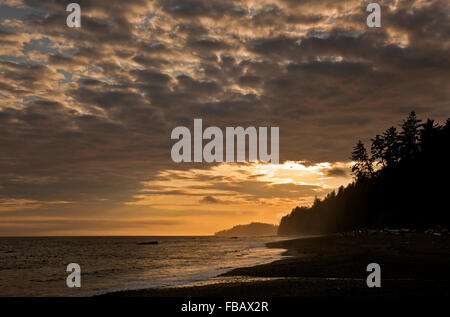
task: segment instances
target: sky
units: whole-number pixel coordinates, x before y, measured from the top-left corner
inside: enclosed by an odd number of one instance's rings
[[[398,125],[413,109],[423,120],[429,117],[441,122],[450,116],[449,94],[450,90],[450,6],[447,0],[381,0],[381,28],[369,28],[366,24],[368,1],[342,0],[177,0],[77,1],[81,8],[81,28],[68,28],[66,7],[71,1],[43,0],[0,0],[0,218],[0,236],[67,235],[207,235],[234,225],[256,221],[277,224],[281,217],[297,206],[309,206],[314,199],[352,181],[350,155],[353,146],[360,139],[367,144],[371,138],[393,125]],[[193,127],[194,118],[202,118],[204,126],[231,127],[280,127],[280,164],[248,163],[174,163],[171,159],[171,131],[178,126]]]

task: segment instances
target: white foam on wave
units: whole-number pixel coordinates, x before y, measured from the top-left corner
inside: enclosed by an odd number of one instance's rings
[[[155,288],[179,286],[186,286],[198,282],[204,282],[237,268],[260,265],[270,263],[281,259],[287,256],[282,255],[286,251],[285,249],[267,248],[264,243],[255,243],[242,250],[234,250],[238,252],[249,252],[246,254],[231,255],[235,258],[234,264],[225,266],[219,264],[214,267],[195,271],[189,274],[180,275],[173,280],[159,281],[138,281],[128,282],[122,285],[102,290],[94,291],[86,296],[90,296],[110,293],[114,292],[138,290],[151,288]]]

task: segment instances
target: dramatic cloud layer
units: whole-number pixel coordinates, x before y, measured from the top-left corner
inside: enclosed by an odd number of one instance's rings
[[[359,138],[364,140],[397,123],[413,109],[421,116],[443,120],[450,116],[449,92],[450,88],[450,6],[446,0],[382,0],[382,27],[370,29],[365,24],[367,1],[295,0],[180,0],[78,1],[82,10],[82,28],[66,27],[66,5],[72,1],[44,0],[5,0],[0,5],[0,146],[2,153],[0,164],[0,235],[53,234],[206,234],[240,222],[255,220],[275,222],[297,204],[309,204],[313,198],[350,181],[348,170],[349,152]],[[280,165],[240,164],[173,164],[170,158],[170,131],[177,126],[192,126],[194,118],[202,118],[205,126],[280,126]]]

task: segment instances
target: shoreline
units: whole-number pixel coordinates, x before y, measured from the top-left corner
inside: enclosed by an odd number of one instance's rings
[[[99,296],[116,297],[234,297],[270,296],[274,297],[297,296],[305,297],[338,296],[450,296],[450,235],[438,236],[422,233],[403,233],[397,234],[379,231],[360,236],[346,236],[339,234],[324,236],[292,239],[266,243],[266,247],[285,249],[281,256],[290,256],[265,264],[236,268],[208,280],[181,285],[106,293]],[[366,266],[373,262],[381,264],[382,288],[368,288],[366,284]]]
[[[280,242],[280,240],[274,240],[276,241],[264,242],[252,245],[250,249],[256,248],[273,249],[280,249],[276,254],[265,254],[266,257],[270,255],[271,259],[262,260],[256,261],[253,263],[242,264],[226,268],[220,268],[208,269],[207,272],[216,271],[209,276],[204,276],[200,278],[195,278],[191,280],[184,280],[174,281],[166,283],[162,282],[158,285],[153,285],[144,287],[128,288],[123,288],[115,287],[115,289],[104,290],[96,291],[90,294],[85,295],[82,297],[99,297],[108,296],[112,294],[141,291],[151,289],[158,289],[177,288],[191,286],[200,286],[212,283],[216,284],[219,278],[222,282],[222,276],[235,269],[249,267],[248,265],[254,266],[267,264],[282,260],[285,256],[287,249],[275,247],[270,248],[266,245],[269,243]],[[278,236],[274,235],[269,237],[274,239],[287,238],[287,237]],[[230,282],[228,278],[223,278],[223,282],[226,283]],[[242,238],[247,238],[247,236],[243,236]]]

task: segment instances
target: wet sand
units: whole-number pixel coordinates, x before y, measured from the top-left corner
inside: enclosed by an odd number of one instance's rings
[[[281,241],[267,244],[268,247],[286,249],[285,255],[291,256],[268,264],[236,269],[210,280],[186,285],[111,293],[102,296],[165,297],[245,297],[254,296],[263,297],[300,296],[305,297],[328,296],[450,296],[450,234],[410,233],[371,232],[360,236],[341,235]],[[366,270],[367,265],[374,262],[381,266],[381,288],[367,288],[366,279],[369,274]]]

